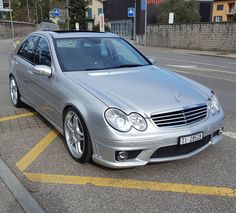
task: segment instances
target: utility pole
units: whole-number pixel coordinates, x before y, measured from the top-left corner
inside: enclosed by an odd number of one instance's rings
[[[134,16],[134,44],[136,40],[136,16],[137,18],[136,14],[137,10],[136,8],[137,4],[136,6],[136,0],[134,0],[134,9],[135,7],[134,11],[135,9]]]
[[[11,26],[12,35],[13,39],[15,38],[14,29],[13,21],[12,16],[12,11],[11,4],[11,0],[9,0],[9,8],[10,12],[9,10],[10,14],[10,18]]]
[[[36,24],[38,24],[38,5],[36,0],[35,4],[36,14]]]
[[[29,4],[28,0],[27,1],[27,8],[28,18],[28,22],[30,22],[30,17]]]
[[[69,16],[69,0],[66,0],[66,4],[67,18],[67,29],[69,30],[70,29]]]

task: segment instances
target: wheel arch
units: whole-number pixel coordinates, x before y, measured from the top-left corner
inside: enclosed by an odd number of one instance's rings
[[[66,113],[67,110],[71,108],[75,110],[79,115],[81,117],[82,121],[84,124],[89,134],[89,131],[87,123],[85,117],[84,117],[82,112],[77,108],[79,107],[77,107],[73,104],[66,104],[63,110],[62,116],[63,130],[64,132],[64,121]]]

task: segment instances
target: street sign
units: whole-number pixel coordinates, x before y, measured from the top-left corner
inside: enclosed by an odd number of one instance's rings
[[[79,31],[80,29],[80,27],[78,22],[76,22],[75,25],[76,31]]]
[[[141,0],[141,11],[147,10],[146,9],[147,0]]]
[[[129,9],[128,7],[128,17],[134,17],[135,15],[135,8],[130,7]]]
[[[172,12],[170,13],[169,14],[169,19],[168,23],[171,24],[175,23],[174,22],[174,13]]]
[[[53,13],[54,17],[59,17],[60,16],[60,12],[59,8],[54,8]]]

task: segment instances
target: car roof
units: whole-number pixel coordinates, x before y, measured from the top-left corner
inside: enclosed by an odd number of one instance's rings
[[[91,38],[98,37],[108,37],[115,38],[120,37],[117,35],[112,33],[104,32],[89,32],[71,31],[38,31],[35,33],[38,33],[44,35],[49,35],[54,38],[71,38],[88,37],[88,38],[91,37]]]

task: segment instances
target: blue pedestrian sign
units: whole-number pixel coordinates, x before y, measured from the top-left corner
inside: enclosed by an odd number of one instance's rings
[[[128,17],[134,17],[135,15],[135,8],[130,7],[129,9],[128,7]]]
[[[59,8],[54,8],[53,13],[54,17],[59,17],[60,16],[60,12]]]

